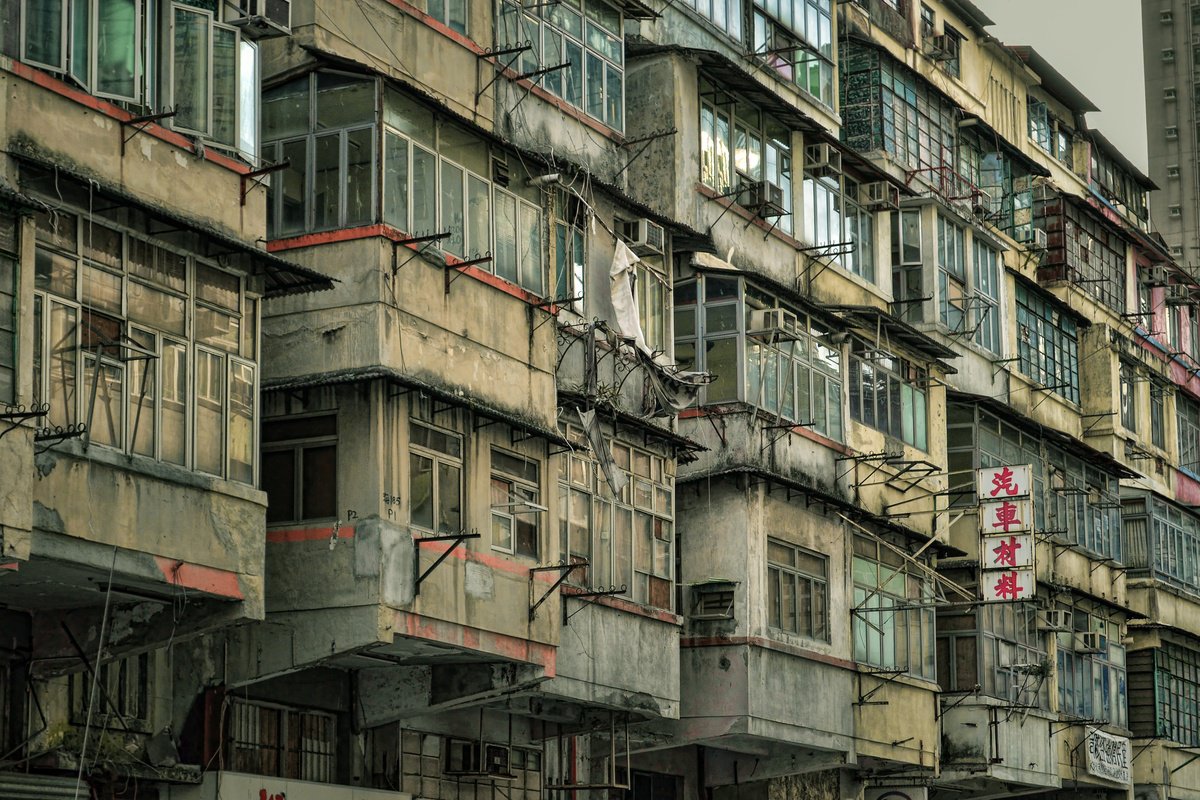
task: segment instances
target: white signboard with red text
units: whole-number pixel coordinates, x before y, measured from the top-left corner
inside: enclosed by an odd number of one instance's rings
[[[224,771],[206,772],[202,784],[184,787],[172,787],[171,800],[411,800],[412,794],[369,789],[353,786],[343,786],[253,775]]]
[[[1012,601],[1032,598],[1035,593],[1034,555],[1032,481],[1032,465],[987,467],[977,470],[977,489],[980,532],[980,588],[984,602]]]

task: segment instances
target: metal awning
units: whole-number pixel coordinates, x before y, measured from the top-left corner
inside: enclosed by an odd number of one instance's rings
[[[934,360],[959,357],[958,352],[946,346],[904,321],[894,316],[885,309],[872,306],[832,306],[828,308],[846,323],[865,331],[879,331],[886,336],[888,341],[899,345],[910,351]],[[942,363],[943,368],[952,373],[957,371]]]
[[[325,372],[289,378],[265,379],[260,383],[262,391],[284,391],[382,380],[409,389],[419,391],[438,401],[466,409],[552,443],[567,446],[571,444],[561,433],[514,411],[507,410],[478,400],[452,387],[437,385],[387,366],[373,366]]]
[[[250,274],[263,274],[266,282],[264,296],[268,298],[333,289],[335,279],[270,253],[201,221],[161,206],[151,204],[119,187],[58,165],[38,157],[22,153],[13,153],[14,157],[22,163],[20,179],[22,189],[33,189],[49,198],[56,197],[65,182],[76,184],[76,190],[97,198],[139,209],[158,222],[197,235],[204,246],[201,255],[214,258],[218,256],[234,257],[237,261],[230,266],[238,266]],[[35,202],[34,207],[53,207],[53,201]]]

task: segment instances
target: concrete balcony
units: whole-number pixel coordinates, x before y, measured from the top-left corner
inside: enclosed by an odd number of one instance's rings
[[[964,702],[961,697],[943,696],[942,701],[942,736],[941,775],[937,784],[983,796],[998,793],[1015,793],[1020,786],[1036,789],[1054,789],[1061,785],[1054,759],[1050,730],[1054,714],[1040,710],[1020,709],[995,698],[970,695]]]

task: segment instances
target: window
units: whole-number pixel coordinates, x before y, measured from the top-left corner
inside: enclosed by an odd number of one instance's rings
[[[455,739],[438,734],[403,728],[397,723],[370,728],[366,733],[365,784],[370,787],[417,797],[455,797],[468,784],[474,787],[468,791],[471,796],[491,800],[530,800],[543,796],[542,751],[510,746],[501,741]],[[494,772],[493,776],[461,774],[465,771]],[[546,763],[553,765],[553,757]]]
[[[1003,272],[998,251],[983,242],[979,237],[973,238],[974,274],[973,295],[976,301],[973,308],[975,331],[974,339],[977,344],[992,353],[999,355],[1002,351],[1002,333],[1000,303],[1000,290]]]
[[[613,795],[621,800],[679,800],[683,795],[681,788],[682,779],[676,776],[635,770],[631,773],[628,784],[630,788]],[[621,769],[618,774],[624,774]]]
[[[222,22],[223,4],[189,0],[161,3],[156,0],[109,0],[101,2],[54,0],[23,0],[24,20],[21,60],[56,73],[93,94],[145,111],[170,106],[177,113],[161,123],[201,137],[213,145],[239,150],[250,160],[257,154],[257,128],[258,46],[243,39],[237,27]],[[170,81],[158,80],[158,74],[171,75]]]
[[[657,254],[649,255],[640,256],[634,267],[634,278],[632,286],[639,317],[639,323],[645,340],[652,352],[666,352],[668,344],[666,321],[670,288],[665,257]]]
[[[753,52],[765,55],[768,64],[784,79],[792,82],[826,105],[833,106],[833,50],[830,0],[754,0],[753,25]]]
[[[1175,52],[1173,48],[1165,48],[1161,50],[1161,60],[1164,62],[1173,62],[1175,59]]]
[[[1180,169],[1179,165],[1169,165],[1166,169],[1166,173],[1168,178],[1180,178]]]
[[[540,551],[540,515],[546,509],[537,503],[540,497],[539,466],[537,462],[493,447],[491,453],[491,498],[492,548],[531,558],[537,558]]]
[[[262,489],[268,493],[267,524],[305,520],[336,518],[337,432],[335,415],[264,420],[262,426]]]
[[[627,587],[628,595],[637,602],[659,608],[673,608],[674,540],[674,463],[670,460],[641,449],[621,444],[613,444],[611,453],[614,463],[616,493],[597,463],[589,457],[573,454],[560,457],[558,474],[560,507],[560,554],[567,560],[589,559],[588,575],[572,578],[582,585]]]
[[[748,282],[742,283],[738,279],[704,275],[700,281],[675,288],[675,358],[682,367],[704,369],[716,375],[716,381],[704,388],[704,404],[731,401],[743,401],[839,441],[843,438],[841,351],[827,341],[829,330],[820,321]],[[704,302],[697,303],[698,293]]]
[[[1176,91],[1175,87],[1165,87],[1163,90],[1163,99],[1168,101],[1176,99]]]
[[[228,768],[240,772],[318,782],[335,781],[337,728],[335,715],[323,712],[297,709],[239,699],[233,699],[228,714],[227,742],[229,753]]]
[[[970,489],[966,495],[952,494],[951,502],[963,506],[974,496],[972,469],[1026,463],[1033,465],[1034,529],[1040,531],[1053,531],[1082,549],[1121,563],[1124,555],[1116,497],[1120,491],[1118,477],[1093,465],[1093,456],[1087,450],[1081,454],[1067,451],[1018,426],[1019,420],[1003,419],[972,405],[951,403],[948,407],[948,464],[951,489]]]
[[[1200,746],[1200,707],[1196,704],[1200,694],[1200,652],[1171,643],[1165,643],[1160,647],[1152,650],[1154,670],[1153,686],[1155,714],[1155,728],[1146,734],[1163,738],[1191,747]]]
[[[936,216],[938,251],[938,268],[941,322],[953,332],[963,332],[968,330],[967,272],[965,238],[964,230],[940,213]]]
[[[1121,644],[1120,625],[1076,606],[1073,610],[1060,604],[1060,608],[1073,611],[1073,630],[1056,634],[1058,642],[1057,666],[1059,711],[1064,714],[1087,719],[1103,719],[1116,726],[1127,727],[1127,692],[1125,662],[1125,647]],[[1091,652],[1092,643],[1098,643],[1099,652]],[[1083,633],[1094,633],[1094,637],[1082,637]]]
[[[1046,104],[1030,96],[1027,100],[1028,128],[1028,135],[1031,140],[1045,151],[1051,151],[1052,144],[1052,127],[1048,109]]]
[[[942,40],[942,50],[938,57],[938,63],[941,69],[951,76],[958,77],[961,72],[961,52],[963,38],[961,34],[945,24]]]
[[[427,11],[430,16],[446,25],[453,30],[462,34],[467,34],[467,0],[428,0]]]
[[[446,231],[452,235],[441,242],[442,249],[458,257],[472,258],[490,251],[494,260],[480,266],[542,297],[546,292],[542,259],[542,219],[537,188],[528,186],[521,169],[513,180],[491,181],[493,163],[504,160],[499,153],[491,152],[483,139],[455,123],[437,117],[427,108],[390,88],[385,95],[384,124],[384,221],[401,230],[416,234]]]
[[[875,282],[874,241],[874,215],[858,203],[859,183],[846,176],[833,176],[817,177],[806,171],[804,178],[805,238],[816,246],[826,246],[835,254],[832,258],[850,272],[871,282]]]
[[[34,314],[34,399],[50,403],[50,425],[86,424],[89,442],[250,484],[255,482],[257,410],[257,299],[246,294],[243,279],[128,229],[85,219],[71,210],[37,214]]]
[[[1175,126],[1167,126],[1164,130],[1165,138],[1170,140],[1178,138],[1178,128]]]
[[[1150,384],[1150,412],[1151,440],[1153,445],[1165,451],[1166,445],[1165,422],[1165,398],[1168,388],[1159,382],[1152,380]]]
[[[891,213],[891,233],[893,292],[897,307],[897,315],[908,322],[918,322],[922,320],[923,276],[921,229],[921,213],[919,209],[907,209]]]
[[[946,611],[937,617],[937,664],[938,680],[945,692],[973,692],[977,684],[983,694],[1021,705],[1048,708],[1047,681],[1037,678],[1034,669],[1047,663],[1043,634],[1036,626],[1037,615],[1035,603],[983,603],[976,609]]]
[[[557,217],[554,224],[555,273],[554,297],[579,314],[583,314],[586,288],[585,274],[587,261],[586,236],[587,218],[585,206],[576,196],[560,190],[557,194]]]
[[[17,311],[17,263],[19,259],[19,228],[20,218],[6,212],[0,212],[0,403],[10,403],[15,400],[17,343],[16,329]]]
[[[907,170],[920,170],[920,179],[934,185],[946,196],[963,195],[961,180],[955,172],[955,145],[958,134],[958,111],[923,79],[901,64],[871,48],[849,41],[842,44],[840,67],[844,77],[840,82],[842,94],[843,138],[848,145],[860,151],[886,151]]]
[[[1129,432],[1137,432],[1137,415],[1136,388],[1138,381],[1136,368],[1128,362],[1121,362],[1119,378],[1119,399],[1120,407],[1119,411],[1121,425]]]
[[[855,662],[888,669],[901,669],[911,674],[930,680],[936,680],[935,653],[935,621],[932,583],[896,550],[876,540],[855,536],[852,562],[854,605],[850,612]]]
[[[1168,208],[1169,216],[1173,218],[1177,218],[1182,216],[1182,210],[1180,205],[1170,205]]]
[[[1161,10],[1160,13],[1160,21],[1165,24],[1171,23],[1173,20],[1173,14],[1171,10]]]
[[[1115,311],[1124,312],[1126,303],[1127,267],[1126,258],[1127,240],[1114,229],[1111,223],[1056,194],[1041,197],[1033,203],[1033,226],[1046,232],[1048,241],[1053,241],[1055,246],[1047,248],[1042,264],[1042,275],[1073,282],[1079,289]]]
[[[1194,473],[1200,473],[1200,403],[1188,396],[1176,393],[1178,443],[1178,461],[1180,469],[1188,470]]]
[[[882,349],[874,347],[859,339],[854,339],[850,359],[850,410],[852,418],[921,450],[927,449],[927,373],[924,368]]]
[[[462,473],[463,440],[460,434],[444,430],[410,418],[410,523],[414,526],[439,533],[459,533],[462,529]]]
[[[564,69],[548,73],[539,79],[539,85],[617,131],[624,129],[624,46],[622,13],[602,0],[564,0],[558,3],[523,5],[515,0],[504,0],[500,7],[498,41],[508,46],[531,41],[533,49],[521,57],[521,73],[567,64]]]
[[[1200,517],[1192,510],[1148,493],[1123,497],[1122,514],[1123,531],[1128,543],[1130,572],[1135,575],[1152,577],[1194,594],[1200,591]]]
[[[1073,403],[1079,403],[1079,374],[1077,332],[1077,322],[1048,300],[1023,284],[1017,283],[1018,358],[1021,371],[1034,381]]]
[[[134,731],[144,733],[150,733],[150,687],[151,667],[149,653],[114,659],[101,664],[95,677],[90,672],[75,672],[70,675],[68,688],[72,724],[83,725],[89,721],[110,730]],[[98,697],[93,705],[90,700],[94,679],[97,683],[102,699]]]
[[[829,641],[828,607],[827,558],[778,540],[768,538],[767,555],[768,622],[772,628],[823,641]]]
[[[778,217],[777,226],[784,233],[792,234],[792,166],[791,133],[785,126],[746,102],[737,100],[706,79],[700,78],[701,106],[700,136],[701,156],[701,182],[723,194],[764,181],[778,189],[784,214]]]
[[[742,37],[742,0],[684,0],[684,4],[693,8],[732,38],[740,41]]]

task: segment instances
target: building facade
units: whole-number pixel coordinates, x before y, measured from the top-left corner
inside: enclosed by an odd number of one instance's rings
[[[1035,50],[996,41],[987,16],[968,0],[560,0],[294,0],[11,0],[3,5],[0,206],[0,508],[0,797],[373,799],[728,798],[1192,797],[1198,793],[1200,611],[1200,326],[1191,274],[1151,223],[1147,194],[1157,186],[1086,122],[1095,106]]]

